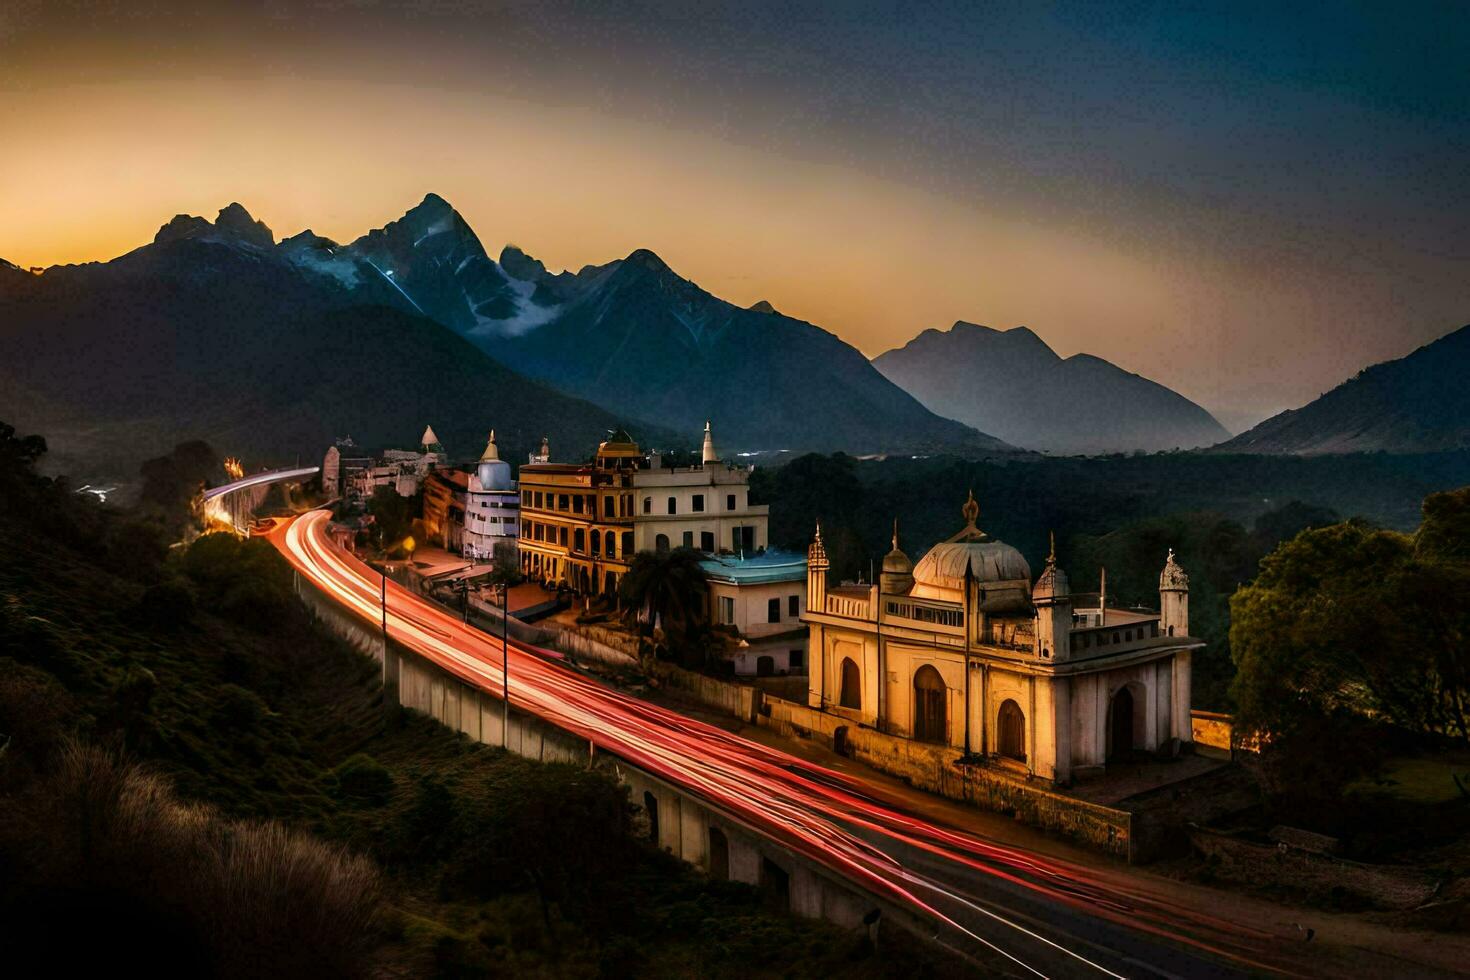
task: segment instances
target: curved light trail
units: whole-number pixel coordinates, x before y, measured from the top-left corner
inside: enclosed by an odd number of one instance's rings
[[[203,500],[208,501],[231,493],[274,482],[299,480],[320,473],[321,466],[310,466],[297,468],[276,470],[253,474],[227,484],[207,489],[202,495]]]
[[[906,811],[904,802],[875,786],[611,689],[553,661],[559,656],[512,639],[507,646],[390,581],[387,585],[386,626],[394,642],[499,699],[504,657],[510,657],[510,703],[692,794],[755,832],[821,865],[874,896],[940,924],[1007,961],[1009,969],[1037,976],[1228,975],[1265,970],[1280,973],[1283,936],[1234,924],[1171,902],[1134,878],[1019,849],[940,824]],[[329,513],[319,509],[276,527],[270,538],[300,573],[330,598],[374,625],[384,618],[381,575],[329,540]]]

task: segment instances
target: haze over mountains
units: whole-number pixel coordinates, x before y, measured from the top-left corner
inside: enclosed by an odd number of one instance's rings
[[[986,430],[1013,444],[1057,453],[1080,454],[1141,450],[1151,451],[1209,446],[1229,437],[1229,433],[1204,409],[1168,388],[1086,353],[1063,359],[1026,326],[1003,331],[958,320],[949,331],[927,329],[903,347],[886,352],[873,361],[876,368],[934,412],[975,426],[983,419]]]
[[[1470,448],[1470,333],[1469,324],[1397,360],[1375,364],[1302,408],[1281,413],[1217,447],[1222,451],[1280,454],[1316,454],[1373,451],[1404,452],[1435,452]]]

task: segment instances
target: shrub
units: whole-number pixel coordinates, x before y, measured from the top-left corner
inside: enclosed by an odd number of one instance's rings
[[[348,758],[334,770],[342,796],[377,805],[385,803],[391,795],[394,785],[392,774],[371,756],[359,753]]]

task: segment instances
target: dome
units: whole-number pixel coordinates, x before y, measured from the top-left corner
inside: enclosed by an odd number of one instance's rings
[[[982,586],[988,583],[1017,583],[1022,592],[1022,598],[1029,592],[1031,577],[1029,566],[1023,556],[1014,547],[992,538],[975,526],[980,507],[971,492],[962,509],[967,524],[958,534],[930,549],[913,569],[914,594],[929,597],[949,597],[963,592],[967,567],[972,578]]]
[[[511,490],[511,477],[509,464],[499,458],[494,430],[491,430],[487,444],[475,473],[480,490]]]
[[[914,567],[914,577],[917,584],[938,588],[963,590],[967,563],[975,580],[980,583],[1024,580],[1029,584],[1031,576],[1029,566],[1020,552],[1010,545],[993,540],[944,542],[934,546]]]

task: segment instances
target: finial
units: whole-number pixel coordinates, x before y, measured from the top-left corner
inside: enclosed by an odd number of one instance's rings
[[[493,443],[495,440],[495,431],[492,427],[489,434],[489,441]]]
[[[899,551],[898,520],[896,516],[893,523],[892,546],[894,551]]]
[[[819,517],[816,521],[815,540],[820,544],[822,537],[820,519]]]
[[[1175,557],[1174,549],[1170,546],[1167,556],[1166,563],[1172,564],[1174,561],[1174,555]]]
[[[967,523],[967,527],[974,527],[978,518],[980,509],[971,489],[968,494],[967,500],[962,508],[962,513],[965,518]]]
[[[1048,558],[1048,564],[1055,564],[1056,559],[1055,538],[1054,530],[1049,532],[1050,546],[1050,552]]]
[[[705,429],[707,433],[711,431],[711,421],[707,419]]]

